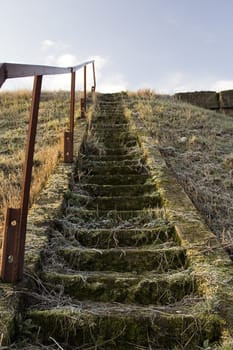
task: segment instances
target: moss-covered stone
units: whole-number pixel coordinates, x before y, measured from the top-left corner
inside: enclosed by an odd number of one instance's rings
[[[71,267],[80,270],[95,271],[99,271],[103,270],[108,271],[113,271],[126,272],[128,271],[140,273],[146,271],[155,271],[159,272],[182,267],[186,265],[186,256],[185,251],[182,247],[174,246],[175,247],[161,248],[154,247],[134,248],[115,248],[107,250],[100,249],[74,248],[61,248],[56,252],[60,255],[68,262]]]

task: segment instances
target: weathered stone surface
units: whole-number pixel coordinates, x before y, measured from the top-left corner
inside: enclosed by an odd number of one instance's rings
[[[219,103],[219,94],[213,91],[197,91],[195,92],[186,92],[176,93],[175,96],[179,100],[187,102],[191,104],[197,105],[197,106],[209,109],[218,109],[220,108]]]
[[[220,107],[222,109],[233,109],[233,90],[224,90],[226,91],[222,91],[219,93]]]

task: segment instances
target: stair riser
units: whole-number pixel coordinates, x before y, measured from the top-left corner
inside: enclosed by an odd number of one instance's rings
[[[105,176],[109,174],[109,175],[120,174],[118,175],[129,174],[133,174],[131,173],[140,174],[141,172],[145,172],[145,168],[139,165],[135,165],[137,166],[107,166],[103,167],[93,166],[86,166],[88,167],[83,166],[81,169],[81,171],[90,175],[100,175],[104,174]]]
[[[100,302],[105,302],[134,303],[144,305],[154,304],[159,305],[165,305],[180,301],[188,294],[194,293],[195,289],[192,276],[188,275],[182,275],[173,279],[166,278],[162,279],[150,278],[145,279],[121,277],[101,277],[103,276],[89,277],[84,275],[76,276],[44,274],[41,277],[45,284],[47,282],[46,288],[48,288],[59,293],[60,289],[64,287],[64,293],[78,300],[88,300]]]
[[[106,210],[141,210],[145,208],[152,208],[161,207],[161,200],[159,195],[155,196],[147,197],[120,197],[110,198],[100,197],[95,200],[89,202],[86,206],[87,209]]]
[[[34,333],[37,334],[37,342],[54,344],[50,337],[60,344],[67,343],[76,347],[84,346],[87,347],[102,348],[104,343],[104,349],[111,350],[109,349],[120,350],[141,348],[150,349],[174,349],[177,345],[184,350],[187,343],[189,345],[187,349],[192,350],[202,347],[204,341],[208,339],[210,344],[220,336],[221,332],[221,326],[219,320],[213,316],[210,320],[206,315],[206,319],[200,320],[193,318],[193,316],[161,314],[156,313],[147,315],[137,316],[125,315],[125,317],[110,314],[107,316],[103,314],[102,316],[95,315],[95,312],[89,313],[82,311],[74,313],[68,310],[63,312],[58,309],[52,312],[46,311],[31,311],[27,316],[39,329]]]
[[[109,250],[100,252],[93,250],[86,251],[84,250],[60,249],[57,253],[66,260],[70,267],[82,271],[109,271],[142,273],[146,271],[151,271],[162,272],[183,267],[186,265],[186,257],[183,249],[173,249],[158,251],[145,251],[137,250],[127,251],[127,254],[122,248],[122,251],[117,251]]]
[[[113,211],[93,210],[88,210],[76,208],[71,207],[66,210],[67,214],[71,223],[75,223],[80,222],[80,219],[88,222],[92,219],[94,221],[102,219],[106,220],[106,218],[111,221],[111,225],[117,225],[122,224],[122,220],[128,220],[133,219],[141,223],[150,223],[151,219],[156,219],[160,217],[160,213],[155,209],[149,209],[149,213],[147,213],[147,210],[135,210],[123,211],[117,210],[119,211],[111,210]]]
[[[129,196],[134,196],[152,193],[155,191],[155,185],[153,184],[138,185],[124,186],[125,185],[119,186],[103,185],[103,186],[87,184],[88,185],[82,185],[77,187],[79,188],[90,193],[90,195],[97,196],[106,196],[115,197],[124,195]]]
[[[128,174],[124,176],[120,175],[103,176],[99,175],[87,176],[83,176],[81,179],[80,184],[90,184],[111,185],[121,185],[144,184],[148,180],[148,176],[147,174],[135,175],[128,175]]]
[[[131,246],[138,247],[151,244],[155,245],[160,244],[166,241],[173,239],[175,235],[173,226],[169,228],[165,226],[160,228],[152,230],[123,230],[114,231],[114,229],[110,230],[81,231],[80,229],[76,230],[71,230],[67,232],[67,236],[74,236],[81,245],[88,247],[103,249],[113,248],[120,247],[127,247]],[[66,236],[66,233],[63,234]]]

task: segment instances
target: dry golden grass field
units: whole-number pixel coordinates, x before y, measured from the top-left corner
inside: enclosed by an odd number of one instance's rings
[[[6,206],[14,207],[18,208],[22,173],[22,166],[24,159],[24,151],[30,110],[31,98],[31,91],[19,91],[17,92],[1,92],[0,95],[0,189],[0,229],[3,225],[4,213]],[[68,128],[69,112],[69,103],[70,97],[68,92],[60,91],[58,92],[46,92],[42,93],[40,107],[34,160],[33,181],[30,200],[31,204],[40,191],[61,155],[63,145],[62,134]],[[79,110],[77,101],[76,112],[78,115]]]

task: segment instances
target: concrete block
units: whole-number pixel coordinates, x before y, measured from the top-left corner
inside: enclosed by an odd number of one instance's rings
[[[180,100],[183,101],[196,105],[203,108],[212,109],[218,109],[220,108],[219,103],[219,94],[214,91],[197,91],[195,92],[187,92],[179,93],[175,94],[175,97]]]

